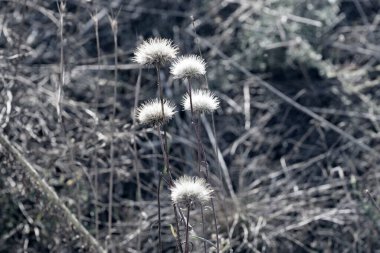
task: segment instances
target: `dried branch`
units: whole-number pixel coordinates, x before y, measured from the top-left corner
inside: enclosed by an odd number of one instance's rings
[[[50,202],[55,204],[61,211],[63,215],[60,217],[66,217],[68,221],[72,224],[84,239],[91,245],[93,249],[97,252],[105,253],[105,251],[98,242],[78,220],[75,216],[62,201],[57,194],[54,189],[51,188],[44,179],[42,179],[38,173],[34,168],[27,160],[9,141],[1,132],[0,135],[0,143],[3,147],[5,152],[9,153],[11,155],[18,161],[31,177],[32,179],[40,188],[46,195]]]

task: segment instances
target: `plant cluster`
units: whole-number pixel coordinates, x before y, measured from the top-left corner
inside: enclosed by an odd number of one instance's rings
[[[172,102],[163,97],[163,89],[160,78],[160,70],[165,66],[167,62],[173,62],[169,70],[174,79],[180,79],[187,84],[187,92],[183,97],[183,110],[191,112],[191,124],[194,129],[194,135],[197,139],[197,145],[198,159],[196,163],[199,169],[202,162],[207,163],[205,155],[201,155],[201,152],[203,144],[200,136],[198,123],[200,115],[206,113],[213,113],[219,106],[219,100],[210,90],[193,89],[191,83],[191,79],[202,77],[206,74],[206,63],[200,56],[194,55],[189,55],[177,57],[178,48],[168,39],[156,38],[151,38],[139,45],[135,51],[134,61],[142,66],[154,66],[156,70],[159,97],[143,103],[137,110],[137,117],[140,124],[151,126],[156,128],[160,138],[165,167],[159,177],[158,191],[157,194],[158,216],[159,249],[162,253],[161,224],[161,210],[160,196],[162,177],[168,174],[168,181],[166,181],[171,191],[171,197],[175,214],[177,232],[175,234],[178,250],[181,252],[189,253],[190,247],[189,231],[190,225],[190,210],[194,205],[199,204],[201,209],[203,228],[203,237],[205,232],[204,228],[203,205],[211,201],[212,188],[208,183],[207,172],[204,174],[194,168],[194,173],[198,173],[198,177],[192,177],[185,175],[175,180],[170,166],[167,133],[164,125],[175,115],[175,107]],[[213,210],[217,239],[216,248],[219,253],[219,241],[218,236],[215,210]],[[180,226],[185,225],[185,245],[183,250],[182,245],[183,245]],[[183,215],[182,206],[187,209],[186,216]],[[207,252],[207,246],[205,241],[204,246],[204,252]],[[163,128],[163,137],[161,132]]]

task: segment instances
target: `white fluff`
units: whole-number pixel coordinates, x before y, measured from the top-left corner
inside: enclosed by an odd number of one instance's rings
[[[203,178],[186,176],[182,176],[174,182],[174,185],[171,189],[171,198],[173,203],[178,204],[190,205],[197,202],[203,204],[209,201],[211,197],[213,191],[212,189]]]
[[[206,74],[206,64],[204,60],[200,57],[196,55],[189,55],[185,56],[182,56],[178,58],[178,59],[174,61],[170,69],[171,74],[173,75],[174,79],[191,78],[195,78]]]
[[[158,38],[150,38],[137,47],[134,53],[133,61],[141,65],[157,65],[155,64],[161,65],[169,61],[174,60],[178,52],[178,48],[174,45],[172,41],[168,39]]]
[[[163,101],[164,113],[163,115],[162,113],[162,109],[160,100],[157,98],[158,99],[150,100],[142,104],[137,110],[137,118],[140,123],[146,125],[153,125],[151,126],[161,125],[165,123],[171,119],[175,113],[175,106],[170,102],[166,100]]]
[[[199,89],[197,90],[192,90],[191,92],[193,109],[194,113],[211,113],[215,111],[215,110],[219,108],[219,100],[212,92],[208,90]],[[188,93],[183,97],[182,105],[183,103],[184,110],[190,111],[191,110],[190,101],[190,97]]]

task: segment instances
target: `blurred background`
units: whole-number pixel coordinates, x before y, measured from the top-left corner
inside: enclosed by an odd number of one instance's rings
[[[377,87],[380,80],[380,2],[376,0],[216,0],[209,1],[147,0],[52,1],[36,0],[0,0],[0,130],[34,167],[87,229],[104,245],[111,244],[114,252],[157,252],[157,189],[159,173],[163,165],[159,140],[155,130],[134,125],[134,104],[156,96],[155,70],[151,68],[142,69],[140,90],[138,85],[139,67],[132,62],[134,48],[145,38],[160,37],[172,39],[182,54],[202,54],[207,63],[207,83],[221,100],[221,107],[214,115],[216,138],[212,135],[212,117],[202,119],[201,133],[206,149],[211,183],[216,190],[215,199],[222,252],[375,252],[379,251],[380,212],[376,207],[380,190],[379,180],[380,136],[380,92]],[[28,174],[18,160],[6,149],[0,146],[0,252],[92,252],[81,237]],[[189,115],[180,110],[168,127],[171,163],[175,177],[185,174],[194,175],[196,137],[192,133]],[[174,252],[176,244],[172,233],[173,217],[169,191],[165,185],[162,191],[162,207],[164,252]],[[162,68],[161,73],[165,96],[179,104],[186,89],[183,83],[172,79],[167,68]],[[109,173],[112,162],[115,169],[112,223],[112,242],[107,241]],[[118,80],[114,79],[114,33],[110,20],[117,20],[117,38]],[[215,243],[215,232],[210,224],[205,237]],[[114,161],[110,157],[111,130],[114,134]],[[195,232],[199,231],[201,218],[192,217]],[[111,118],[113,105],[117,105],[114,127]],[[206,222],[212,223],[211,211],[206,209]],[[196,83],[196,87],[205,87],[206,81],[202,79]],[[117,101],[113,100],[113,86],[117,85]],[[200,248],[194,243],[193,252],[199,252]],[[216,139],[218,156],[212,144]]]

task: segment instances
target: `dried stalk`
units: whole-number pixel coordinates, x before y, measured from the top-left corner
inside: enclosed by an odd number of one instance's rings
[[[75,229],[92,247],[96,252],[102,253],[106,252],[99,243],[88,231],[79,221],[75,216],[62,201],[54,190],[54,189],[49,186],[45,180],[40,177],[40,176],[31,164],[27,160],[9,141],[1,132],[0,135],[0,144],[4,147],[3,152],[6,152],[13,156],[22,166],[23,169],[30,175],[31,179],[39,188],[44,194],[48,200],[50,202],[57,206],[63,215],[57,217],[66,217],[68,221]]]

